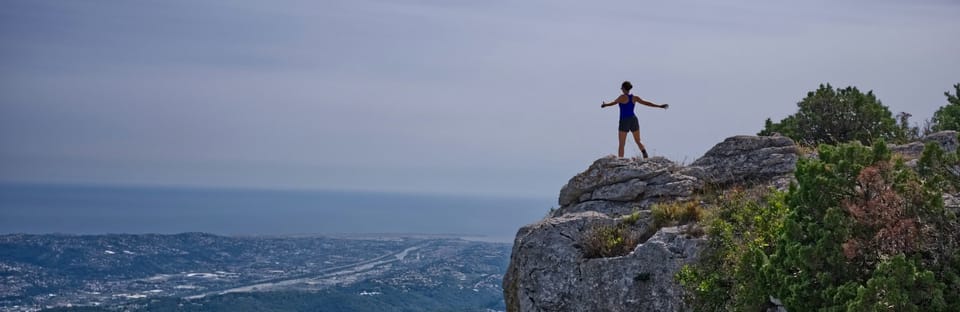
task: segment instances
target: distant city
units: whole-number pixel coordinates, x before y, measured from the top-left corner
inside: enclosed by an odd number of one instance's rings
[[[245,311],[433,311],[437,310],[480,311],[504,311],[501,284],[509,259],[512,238],[519,227],[543,217],[553,200],[323,191],[291,191],[12,184],[0,185],[0,311]]]
[[[510,255],[511,244],[481,242],[427,235],[372,235],[348,237],[307,236],[293,237],[229,237],[200,233],[185,233],[174,235],[37,235],[17,234],[0,236],[0,276],[4,281],[0,287],[0,311],[157,311],[173,307],[177,310],[226,311],[254,307],[279,311],[322,308],[326,311],[379,310],[389,307],[393,310],[416,311],[451,309],[466,311],[504,311],[501,283]],[[244,296],[241,301],[230,296]]]

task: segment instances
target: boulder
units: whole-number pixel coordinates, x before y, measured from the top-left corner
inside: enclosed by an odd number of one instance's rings
[[[791,138],[780,136],[734,136],[727,139],[713,147],[702,157],[694,162],[681,173],[696,177],[709,184],[718,185],[728,185],[734,183],[743,183],[764,182],[779,176],[790,174],[794,171],[799,155],[799,150]]]
[[[585,171],[573,177],[561,190],[559,196],[559,205],[565,206],[579,202],[581,197],[585,193],[592,192],[598,188],[632,180],[644,181],[665,173],[669,173],[675,166],[673,162],[662,157],[656,157],[645,160],[620,158],[611,155],[597,160]]]
[[[921,156],[926,144],[932,142],[939,144],[942,149],[947,152],[955,152],[960,144],[958,141],[958,132],[954,131],[942,131],[930,134],[924,137],[918,142],[913,142],[901,145],[889,145],[892,152],[900,155],[909,160],[917,159]]]

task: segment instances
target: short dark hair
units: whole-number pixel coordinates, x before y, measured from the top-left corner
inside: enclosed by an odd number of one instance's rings
[[[632,89],[632,84],[628,81],[624,81],[621,86],[621,89],[626,90],[628,91]]]

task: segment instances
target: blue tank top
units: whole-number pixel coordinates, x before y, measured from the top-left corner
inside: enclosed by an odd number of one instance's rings
[[[635,103],[633,102],[632,95],[628,94],[628,103],[617,103],[620,110],[620,119],[627,119],[636,117],[634,111]]]

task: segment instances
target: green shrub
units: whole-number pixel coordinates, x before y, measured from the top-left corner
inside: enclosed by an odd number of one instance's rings
[[[934,114],[932,120],[932,131],[955,130],[960,131],[960,97],[960,84],[954,84],[954,94],[951,95],[948,91],[943,94],[947,97],[948,104],[939,108]]]
[[[614,225],[595,225],[587,231],[584,237],[582,245],[585,258],[590,258],[611,257],[627,255],[649,236],[634,229],[641,216],[638,210],[630,214],[624,216]]]
[[[635,210],[629,215],[624,216],[621,220],[622,223],[629,225],[635,225],[639,220],[641,216],[639,210]]]
[[[902,254],[880,263],[864,286],[857,284],[856,297],[846,305],[846,311],[946,311],[947,307],[943,296],[944,284],[937,281],[933,272],[919,268],[915,261],[907,260]]]
[[[811,92],[798,103],[798,112],[776,123],[769,119],[766,120],[764,128],[759,134],[764,135],[779,133],[802,143],[811,145],[844,143],[854,141],[869,144],[878,139],[891,140],[905,136],[888,108],[881,103],[870,90],[864,94],[854,87],[835,89],[830,85],[826,84]]]
[[[763,278],[758,271],[767,261],[766,257],[781,230],[783,222],[788,210],[784,202],[784,193],[759,188],[750,190],[735,190],[718,198],[716,212],[702,222],[707,226],[708,239],[706,248],[701,254],[701,259],[697,264],[684,266],[677,276],[678,280],[687,291],[687,302],[697,311],[755,311],[760,309],[768,295],[762,288]]]
[[[724,200],[714,217],[708,218],[708,245],[697,264],[683,268],[676,276],[688,292],[688,301],[699,311],[746,311],[763,309],[769,296],[780,298],[789,311],[960,311],[960,226],[955,215],[944,207],[941,193],[946,177],[957,164],[956,155],[946,155],[936,147],[928,146],[915,171],[899,160],[894,160],[882,139],[871,148],[856,143],[837,146],[821,145],[816,159],[800,159],[795,174],[798,181],[785,193],[772,193],[761,200],[733,196]]]
[[[584,256],[586,258],[597,258],[623,256],[629,254],[641,242],[640,237],[640,233],[633,230],[625,223],[619,223],[616,225],[601,225],[595,226],[587,230],[582,243]]]
[[[932,186],[951,193],[955,192],[960,189],[960,168],[958,165],[960,158],[956,153],[948,153],[942,150],[938,144],[934,142],[929,142],[917,164],[917,170],[924,182]]]
[[[784,232],[763,273],[770,282],[769,286],[790,310],[843,310],[864,297],[859,289],[870,289],[870,280],[880,283],[875,277],[888,269],[898,269],[905,264],[892,260],[898,257],[935,260],[918,262],[917,273],[931,271],[936,281],[954,269],[943,266],[954,253],[956,246],[942,244],[957,235],[958,228],[942,221],[946,218],[938,185],[924,183],[924,179],[901,162],[892,160],[886,145],[881,140],[871,149],[855,143],[838,147],[820,146],[820,159],[802,160],[797,167],[797,186],[791,189],[786,199],[792,210],[784,225]],[[884,292],[904,294],[901,301],[910,303],[925,311],[941,311],[942,306],[924,299],[934,297],[947,286],[941,283],[923,284],[931,287],[916,291],[911,284],[885,282],[890,288]]]

